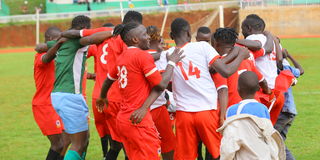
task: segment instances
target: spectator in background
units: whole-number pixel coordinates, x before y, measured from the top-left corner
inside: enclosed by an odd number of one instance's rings
[[[25,0],[23,6],[22,4],[21,9],[23,14],[27,14],[28,10],[29,12],[28,6],[28,2],[29,1]]]
[[[128,0],[128,4],[129,8],[134,8],[134,3],[133,5],[132,0]]]

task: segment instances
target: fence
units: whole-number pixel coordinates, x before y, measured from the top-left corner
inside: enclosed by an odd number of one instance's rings
[[[202,3],[186,4],[170,5],[163,7],[159,6],[153,7],[148,7],[134,8],[134,10],[138,11],[145,14],[150,13],[166,12],[166,8],[168,8],[169,12],[193,11],[202,10],[206,10],[215,9],[220,5],[222,5],[227,8],[230,7],[234,7],[239,6],[239,1],[221,1],[219,2],[212,2]],[[63,19],[70,19],[78,15],[86,15],[92,18],[98,17],[119,16],[122,10],[118,9],[109,9],[111,10],[95,11],[78,12],[68,13],[56,13],[40,14],[39,17],[40,21],[52,20]],[[34,14],[30,15],[22,15],[8,16],[4,16],[0,17],[0,23],[24,22],[29,21],[34,21],[36,20],[36,16],[37,15]],[[133,9],[124,9],[123,11],[125,12]]]
[[[240,6],[241,8],[252,7],[262,7],[279,6],[299,6],[303,5],[308,6],[320,5],[320,0],[240,0]]]

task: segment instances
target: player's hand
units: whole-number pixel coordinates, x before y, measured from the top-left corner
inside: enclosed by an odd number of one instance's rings
[[[59,38],[57,43],[61,43],[61,44],[67,41],[68,39],[69,38],[62,37],[60,38]]]
[[[87,73],[87,77],[86,78],[91,80],[95,80],[96,76],[96,74],[94,73]]]
[[[239,55],[237,56],[240,56],[244,59],[248,59],[250,56],[250,52],[247,48],[241,47],[239,47]],[[235,47],[237,47],[236,45]]]
[[[268,89],[266,90],[262,90],[263,93],[269,95],[273,94],[272,93],[272,91],[268,86]]]
[[[105,98],[100,98],[96,100],[96,105],[98,112],[102,113],[105,105],[106,107],[108,104],[108,100]]]
[[[268,35],[272,35],[271,32],[270,32],[266,30],[262,33],[267,36]]]
[[[221,128],[222,124],[223,126],[224,120],[225,122],[224,116],[220,116],[219,123]]]
[[[169,55],[167,52],[167,60],[169,61],[173,61],[171,62],[177,63],[186,56],[184,55],[183,54],[184,51],[179,48],[176,47],[172,54]]]
[[[134,124],[139,124],[145,116],[147,112],[147,109],[146,109],[142,107],[136,110],[131,114],[130,119],[133,125]]]

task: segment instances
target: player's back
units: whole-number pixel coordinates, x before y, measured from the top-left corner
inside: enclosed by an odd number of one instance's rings
[[[36,92],[34,95],[32,103],[34,105],[51,105],[51,101],[50,94],[53,88],[54,81],[55,75],[54,70],[55,68],[54,61],[47,63],[42,62],[42,56],[46,53],[37,53],[35,54],[34,63],[34,79],[36,88]]]
[[[174,74],[172,79],[172,83],[173,91],[175,99],[177,106],[177,110],[180,110],[190,112],[195,112],[207,110],[216,109],[217,105],[217,92],[213,81],[210,75],[208,66],[215,61],[219,56],[215,49],[211,47],[208,43],[204,42],[195,42],[193,43],[187,43],[181,48],[184,52],[185,58],[182,59],[174,69]],[[173,52],[174,48],[169,48],[169,53]]]
[[[251,71],[257,74],[259,81],[262,80],[263,80],[263,76],[261,74],[256,68],[253,61],[250,59],[246,59],[242,61],[237,71],[229,77],[227,78],[228,88],[228,106],[230,106],[234,104],[239,103],[242,99],[239,94],[238,91],[237,86],[238,88],[238,81],[240,74],[246,71]]]
[[[107,51],[108,43],[109,39],[106,40],[98,45],[91,45],[89,48],[87,57],[93,56],[94,58],[94,70],[96,75],[94,88],[93,97],[95,98],[99,98],[101,88],[104,81],[107,77],[108,70],[107,63],[107,57],[108,53]]]
[[[120,92],[122,97],[122,105],[118,117],[119,118],[127,122],[132,112],[137,109],[140,108],[148,96],[153,86],[159,84],[161,80],[161,76],[158,71],[154,63],[152,56],[147,52],[135,47],[130,47],[122,53],[119,57],[116,64],[116,68],[113,68],[109,73],[109,78],[114,79],[118,79],[118,87],[120,88]],[[149,121],[152,121],[148,111],[148,116]],[[144,125],[143,121],[140,125]],[[157,72],[156,76],[153,75]],[[112,78],[117,77],[119,78]]]
[[[116,66],[117,59],[119,58],[119,57],[127,48],[126,44],[122,40],[120,35],[118,35],[118,36],[110,38],[108,42],[107,53],[108,51],[107,62],[107,66],[109,71]],[[107,96],[109,101],[117,102],[121,102],[121,95],[118,86],[115,84],[113,84],[110,89]]]
[[[276,55],[275,48],[274,51],[272,53],[264,55],[255,59],[256,65],[258,69],[263,75],[268,83],[269,88],[274,89],[275,81],[275,80],[277,76],[277,68],[276,59]],[[262,34],[253,34],[249,36],[246,39],[257,41],[258,41],[264,46],[267,40],[266,36],[265,36]]]
[[[53,92],[60,92],[73,93],[78,94],[82,92],[82,79],[85,68],[86,54],[88,47],[89,46],[82,46],[80,43],[80,39],[70,39],[62,44],[62,45],[58,51],[55,60],[56,69],[55,70],[55,81],[54,88]]]

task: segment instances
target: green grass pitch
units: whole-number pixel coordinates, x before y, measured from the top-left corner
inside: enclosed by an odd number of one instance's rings
[[[17,53],[13,54],[0,54],[0,102],[0,159],[7,160],[23,159],[26,160],[36,160],[45,159],[49,145],[47,138],[42,135],[33,118],[31,107],[31,101],[35,90],[33,78],[33,63],[34,53]],[[319,106],[320,102],[320,86],[318,81],[320,77],[318,73],[320,66],[320,56],[319,52],[320,48],[320,38],[311,38],[307,39],[283,39],[282,44],[302,65],[305,70],[305,74],[300,78],[298,83],[294,88],[295,101],[298,109],[298,115],[295,120],[293,125],[290,129],[286,143],[293,153],[297,160],[317,160],[320,156],[320,122],[319,118],[320,110]],[[90,131],[91,135],[87,158],[89,160],[100,160],[102,155],[99,138],[94,125],[94,121],[90,120]],[[89,108],[91,108],[91,94],[93,87],[93,82],[88,80],[87,87],[87,92]],[[89,71],[93,71],[93,59],[88,59]],[[121,152],[119,159],[124,159]]]

